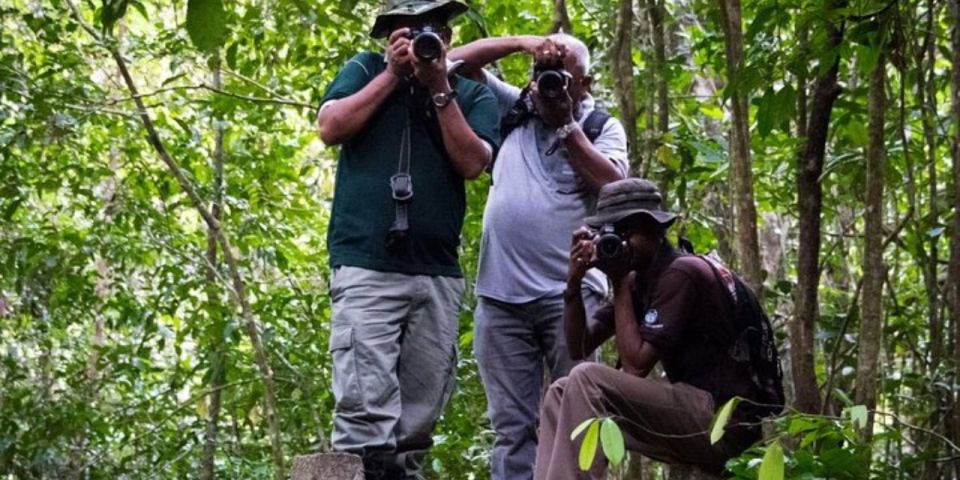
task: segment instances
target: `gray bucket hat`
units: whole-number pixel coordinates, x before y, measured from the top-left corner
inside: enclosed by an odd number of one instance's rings
[[[616,223],[630,216],[638,214],[646,214],[666,228],[670,226],[676,219],[678,215],[662,210],[662,197],[655,184],[645,179],[633,178],[627,178],[604,185],[598,194],[597,209],[597,214],[586,218],[585,223],[592,228],[598,228],[603,225]]]
[[[468,10],[468,6],[455,0],[387,0],[377,17],[369,35],[374,39],[387,37],[390,33],[392,24],[396,19],[404,17],[416,17],[430,13],[434,13],[444,18],[448,21]]]

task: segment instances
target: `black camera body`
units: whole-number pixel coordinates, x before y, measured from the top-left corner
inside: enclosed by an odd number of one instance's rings
[[[535,74],[535,81],[537,85],[538,94],[542,98],[552,100],[562,98],[564,91],[568,85],[570,76],[562,68],[539,69]]]
[[[593,240],[595,247],[597,259],[601,262],[605,262],[621,258],[626,252],[625,243],[624,239],[616,233],[614,226],[611,224],[604,224],[596,234]]]
[[[420,61],[435,61],[441,56],[443,49],[443,41],[439,34],[433,27],[427,25],[417,29],[413,29],[407,34],[408,38],[412,39],[412,47],[413,53]]]

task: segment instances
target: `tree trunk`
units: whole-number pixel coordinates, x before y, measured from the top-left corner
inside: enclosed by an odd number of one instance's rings
[[[669,131],[669,108],[668,85],[666,57],[665,22],[666,10],[663,0],[649,0],[649,9],[651,24],[651,34],[654,51],[655,86],[656,92],[658,145],[662,144],[664,135]]]
[[[749,112],[746,93],[739,84],[743,67],[743,37],[741,23],[741,9],[740,0],[719,0],[724,33],[726,52],[726,60],[732,117],[732,125],[729,142],[729,151],[731,167],[730,173],[736,232],[737,264],[744,279],[758,295],[762,296],[762,286],[761,265],[758,241],[756,208],[754,202],[750,148],[749,125]]]
[[[954,134],[952,149],[953,171],[953,207],[954,211],[953,226],[950,239],[950,256],[948,278],[948,286],[954,332],[954,341],[960,343],[960,0],[953,0],[950,4],[952,19],[952,84],[951,93]],[[954,400],[954,434],[956,439],[960,441],[960,401]],[[960,345],[954,344],[954,359],[955,365],[960,365]]]
[[[866,158],[865,242],[863,264],[863,282],[856,381],[856,402],[865,406],[872,411],[876,406],[876,386],[878,361],[882,334],[882,300],[884,280],[883,247],[883,192],[886,155],[884,140],[884,127],[886,68],[886,52],[881,52],[875,68],[870,77],[868,106],[869,124],[869,141]],[[864,435],[869,440],[872,436],[873,414],[870,413]]]
[[[937,25],[934,21],[937,11],[936,2],[932,0],[928,2],[929,8],[926,30],[922,51],[918,51],[917,88],[917,100],[922,112],[921,118],[925,143],[928,174],[929,202],[929,217],[934,224],[938,222],[939,214],[937,202],[938,191],[937,180],[937,142],[934,122],[937,110],[935,70],[937,38],[936,31]],[[928,249],[923,267],[924,283],[928,301],[927,310],[930,340],[930,366],[932,372],[936,372],[942,358],[943,344],[943,328],[939,310],[940,297],[937,277],[938,263],[938,237],[931,237],[928,241]]]
[[[222,389],[225,381],[224,343],[223,332],[224,319],[223,310],[217,295],[217,243],[216,232],[208,227],[207,240],[207,268],[206,272],[208,304],[212,322],[209,329],[213,333],[207,337],[211,339],[211,392],[208,399],[208,415],[205,431],[205,438],[201,458],[201,480],[212,480],[215,476],[214,463],[216,452]],[[213,192],[214,196],[211,207],[211,213],[218,222],[222,220],[222,213],[224,170],[223,172],[224,156],[223,143],[224,131],[218,114],[215,118],[215,142],[213,154],[214,178]],[[219,56],[214,59],[213,84],[216,89],[221,89],[221,72]]]
[[[573,28],[568,13],[565,0],[554,0],[554,15],[552,24],[550,29],[550,33],[556,33],[561,32],[573,35]]]
[[[632,34],[633,18],[633,0],[619,0],[616,37],[612,49],[614,89],[620,113],[620,119],[626,132],[631,171],[638,171],[641,159],[637,133],[637,111],[635,95],[633,70],[634,66],[632,53],[633,39]]]
[[[843,40],[843,25],[826,22],[825,26],[827,41],[825,48],[837,53],[830,68],[818,75],[814,87],[808,123],[804,130],[806,134],[805,144],[797,165],[797,181],[799,220],[798,270],[794,317],[790,324],[790,354],[795,395],[795,408],[803,412],[816,413],[822,410],[815,370],[815,327],[818,314],[818,288],[820,275],[819,256],[821,241],[822,186],[820,180],[823,168],[833,104],[841,92],[837,79],[840,64],[839,47]],[[837,10],[846,6],[844,1],[834,1],[830,9]]]

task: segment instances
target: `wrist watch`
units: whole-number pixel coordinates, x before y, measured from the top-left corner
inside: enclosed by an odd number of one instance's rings
[[[434,105],[437,109],[443,108],[450,104],[457,95],[457,90],[452,90],[448,92],[433,93],[431,97]]]
[[[575,121],[572,121],[560,127],[556,130],[556,134],[560,140],[564,140],[574,131],[579,128],[579,124]]]

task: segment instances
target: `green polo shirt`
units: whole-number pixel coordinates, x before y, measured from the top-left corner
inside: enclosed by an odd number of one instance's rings
[[[426,91],[420,88],[411,96],[409,88],[397,88],[358,134],[342,145],[337,167],[333,206],[327,237],[331,267],[348,266],[416,275],[462,276],[457,253],[466,205],[464,180],[456,171],[444,148],[435,110]],[[414,197],[408,208],[410,230],[406,248],[396,252],[387,252],[384,240],[395,218],[395,207],[389,182],[390,176],[397,174],[402,132],[409,110],[411,114],[411,173]],[[454,76],[451,82],[457,93],[456,101],[473,131],[496,150],[499,144],[499,117],[497,101],[486,86],[460,76]],[[321,103],[349,96],[357,92],[386,68],[383,55],[365,51],[350,59],[328,87]]]

